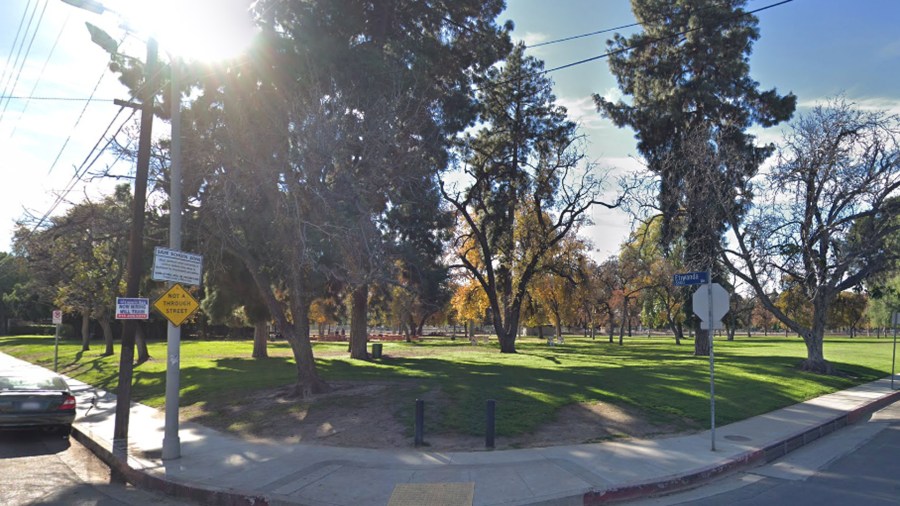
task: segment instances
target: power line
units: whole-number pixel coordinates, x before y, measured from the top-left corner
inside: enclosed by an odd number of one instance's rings
[[[0,100],[4,99],[15,100],[28,100],[51,101],[62,101],[85,102],[114,102],[115,99],[98,98],[88,97],[84,98],[80,97],[63,97],[41,96],[27,96],[5,95],[0,95]]]
[[[62,26],[58,32],[53,44],[42,67],[37,79],[36,79],[29,95],[33,96],[35,93],[39,84],[43,78],[44,74],[61,38],[64,31],[70,19],[70,15],[67,15]],[[10,138],[14,137],[18,126],[18,122],[26,112],[30,103],[30,99],[26,101],[26,102],[19,115],[17,122],[10,135]],[[9,97],[6,102],[9,102]]]
[[[557,71],[588,63],[633,50],[654,43],[682,37],[686,35],[707,27],[701,26],[663,36],[648,39],[639,44],[620,48],[595,56],[537,72],[532,73],[529,77],[541,76]],[[786,4],[795,0],[783,0],[757,9],[740,13],[726,19],[728,21],[753,14]],[[522,79],[521,77],[516,77],[500,82],[487,85],[476,88],[477,91],[489,86],[496,86]]]
[[[580,34],[537,43],[531,45],[527,45],[525,49],[530,49],[570,41],[620,30],[642,26],[646,22],[633,22],[635,23],[626,24],[611,28],[598,30]],[[708,6],[691,12],[694,14],[717,8],[712,6]],[[664,21],[660,18],[655,21]]]
[[[102,82],[106,74],[107,67],[104,67],[104,70],[95,85],[88,100],[86,102],[70,132],[62,146],[48,171],[48,175],[53,171],[67,145],[71,139],[72,135],[75,131],[83,118],[88,106],[90,105],[91,100]]]
[[[641,25],[641,23],[636,22],[631,24],[621,25],[616,27],[600,30],[557,39],[538,43],[526,46],[526,49],[530,49],[550,45],[569,41],[592,36],[619,30],[636,27]]]
[[[109,139],[102,149],[100,149],[94,157],[94,153],[102,142],[125,108],[123,105],[119,110],[104,132],[95,144],[80,166],[76,170],[74,175],[57,197],[51,206],[27,233],[25,237],[26,241],[39,228],[64,200],[66,195],[73,189],[75,185],[83,179],[87,172],[99,158],[99,157],[110,145],[126,125],[136,113],[136,110],[132,110],[128,117],[121,123],[116,132]]]
[[[5,82],[6,78],[7,72],[11,72],[12,68],[14,68],[13,60],[13,56],[16,47],[29,10],[31,6],[31,0],[29,0],[25,7],[25,9],[19,22],[18,27],[7,57],[3,72],[0,76],[0,82]]]
[[[41,13],[30,39],[27,47],[16,72],[14,81],[10,75],[11,86],[7,85],[4,89],[6,94],[11,94],[14,92],[31,50],[33,44],[41,24],[48,5],[48,0],[45,0]],[[20,44],[19,51],[16,58],[16,62],[13,66],[15,67],[18,62],[24,46],[24,43],[31,25],[31,21],[37,9],[37,5],[28,24],[28,26]],[[1,121],[11,101],[7,100],[0,112],[0,121]]]

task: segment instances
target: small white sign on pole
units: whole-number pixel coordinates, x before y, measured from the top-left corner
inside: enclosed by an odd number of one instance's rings
[[[145,298],[126,298],[116,297],[116,314],[115,319],[119,320],[124,319],[137,319],[144,320],[149,319],[149,299]]]
[[[63,314],[62,310],[53,310],[52,313],[52,324],[58,325],[63,323]]]
[[[729,310],[729,294],[719,283],[712,283],[711,288],[706,285],[702,286],[695,291],[692,298],[694,312],[701,320],[701,329],[720,329],[724,328],[721,319]],[[709,320],[711,316],[713,321],[711,326]]]
[[[162,247],[155,247],[153,265],[151,277],[154,281],[165,281],[193,286],[201,286],[202,270],[202,255],[195,254]]]

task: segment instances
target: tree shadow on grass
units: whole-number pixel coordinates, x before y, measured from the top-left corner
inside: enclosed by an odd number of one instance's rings
[[[686,418],[708,426],[709,388],[708,357],[695,357],[687,346],[682,353],[668,345],[649,344],[645,347],[609,345],[600,351],[592,346],[565,345],[556,347],[522,346],[519,355],[493,355],[491,351],[484,357],[462,358],[386,356],[375,362],[352,361],[346,358],[317,359],[317,369],[326,381],[391,382],[400,386],[381,391],[372,399],[359,398],[358,402],[390,402],[390,406],[398,406],[408,429],[415,398],[430,392],[441,392],[440,412],[429,414],[429,432],[453,432],[472,435],[483,434],[485,402],[489,399],[497,400],[499,436],[512,436],[529,433],[555,420],[562,407],[599,401],[637,408],[648,416],[664,420]],[[728,423],[799,402],[794,382],[805,381],[837,390],[853,384],[847,378],[823,377],[797,371],[798,357],[732,355],[726,352],[717,356],[717,423]],[[181,368],[181,407],[192,407],[197,413],[193,420],[213,424],[228,406],[248,402],[294,383],[298,374],[292,357],[274,357],[262,360],[235,357],[216,359],[211,367],[190,366]],[[134,374],[134,399],[159,398],[164,387],[165,371],[138,367]],[[116,364],[98,357],[88,362],[79,356],[77,363],[98,370],[107,379],[99,386],[105,389],[116,381]],[[272,416],[288,416],[276,409],[252,414],[245,422],[249,430],[263,433]],[[835,362],[836,367],[852,369],[862,376],[879,376],[879,371]],[[754,380],[775,377],[776,381]]]

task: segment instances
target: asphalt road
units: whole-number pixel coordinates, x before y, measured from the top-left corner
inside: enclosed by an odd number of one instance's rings
[[[800,449],[775,462],[735,476],[728,477],[691,491],[666,497],[634,502],[632,506],[669,506],[680,505],[703,506],[754,506],[758,505],[771,506],[861,506],[900,505],[900,401],[872,415],[871,420],[845,428]]]
[[[121,484],[110,484],[110,471],[106,465],[73,438],[64,438],[57,434],[50,434],[37,431],[10,431],[0,433],[0,504],[7,506],[42,505],[91,506],[146,505],[170,506],[194,504],[189,502],[179,501],[164,495],[151,493]]]

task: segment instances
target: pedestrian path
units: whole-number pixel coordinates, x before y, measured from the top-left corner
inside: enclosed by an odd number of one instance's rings
[[[137,485],[194,499],[206,504],[294,504],[332,506],[388,505],[571,505],[596,504],[663,493],[696,485],[727,473],[765,463],[858,420],[900,398],[900,391],[892,390],[889,378],[820,397],[716,429],[716,451],[711,450],[711,432],[655,439],[633,439],[590,444],[499,451],[445,452],[429,450],[382,450],[332,447],[306,444],[283,445],[263,442],[250,442],[191,423],[180,424],[181,458],[162,461],[163,413],[135,403],[130,414],[127,463],[112,456],[115,396],[74,380],[70,382],[79,400],[74,435]],[[34,366],[0,353],[0,368]]]

